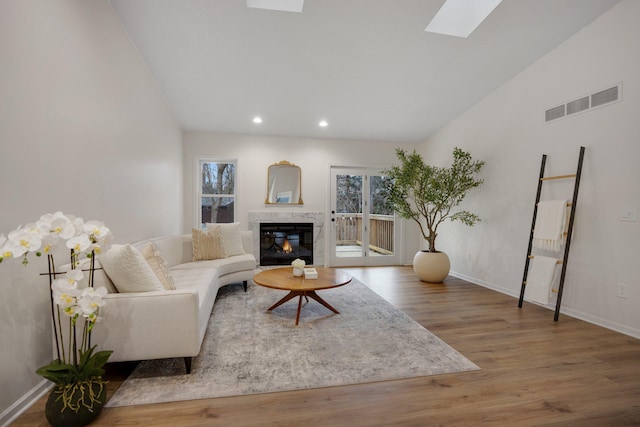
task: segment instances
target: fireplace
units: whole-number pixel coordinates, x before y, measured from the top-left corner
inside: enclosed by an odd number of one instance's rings
[[[303,260],[309,265],[313,264],[313,223],[260,223],[260,265],[266,266],[281,265],[290,265],[292,261],[298,258]]]

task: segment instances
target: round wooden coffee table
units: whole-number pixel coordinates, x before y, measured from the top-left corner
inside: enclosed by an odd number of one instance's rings
[[[254,276],[254,282],[261,286],[273,289],[286,290],[290,291],[287,295],[266,310],[270,311],[299,295],[299,299],[295,325],[299,325],[299,319],[302,306],[302,298],[311,298],[318,302],[333,312],[339,315],[339,312],[318,295],[315,291],[339,287],[347,284],[353,279],[350,275],[342,271],[331,268],[314,267],[317,271],[318,275],[318,279],[306,279],[302,276],[298,277],[293,275],[292,267],[282,267],[263,271]]]

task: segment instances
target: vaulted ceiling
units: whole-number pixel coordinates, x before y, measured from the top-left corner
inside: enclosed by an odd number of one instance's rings
[[[302,14],[247,8],[245,0],[110,0],[124,27],[150,69],[184,130],[419,143],[616,4],[620,0],[504,0],[467,39],[424,32],[425,28],[445,0],[305,0]],[[251,122],[255,116],[263,117],[261,125]],[[329,123],[325,128],[317,125],[322,118]]]

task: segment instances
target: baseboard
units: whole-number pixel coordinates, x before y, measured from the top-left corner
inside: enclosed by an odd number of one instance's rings
[[[609,320],[603,319],[581,311],[561,306],[560,313],[601,327],[630,336],[640,340],[640,330],[623,325]],[[519,299],[520,295],[512,290],[459,273],[451,271],[450,275],[484,287],[513,297]],[[542,307],[555,312],[555,304],[551,305],[539,305]]]
[[[8,408],[0,414],[0,426],[5,427],[9,426],[17,418],[31,406],[41,397],[53,388],[53,383],[47,380],[43,380],[39,383]]]

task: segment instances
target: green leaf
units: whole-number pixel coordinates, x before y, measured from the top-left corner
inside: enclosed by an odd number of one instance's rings
[[[59,360],[55,360],[49,364],[36,370],[37,374],[59,385],[69,384],[74,382],[90,380],[101,377],[105,372],[104,367],[113,351],[100,351],[92,354],[97,346],[93,346],[85,351],[80,353],[79,363],[77,367],[72,364],[61,363]]]

